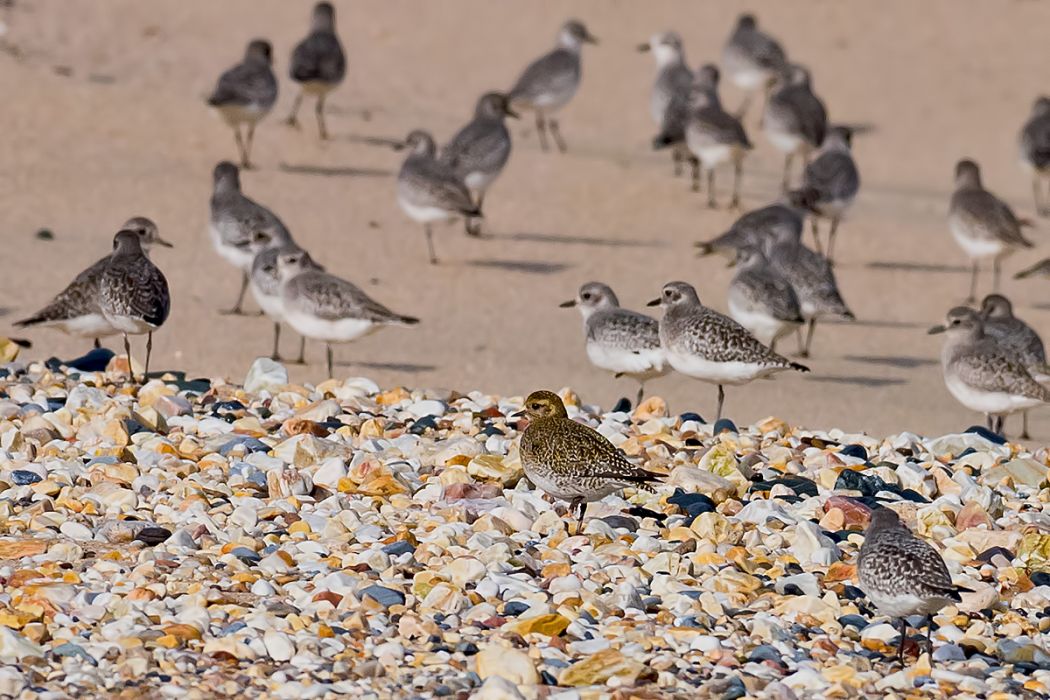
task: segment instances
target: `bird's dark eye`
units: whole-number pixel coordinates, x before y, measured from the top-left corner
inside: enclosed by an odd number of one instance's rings
[[[589,293],[585,293],[582,295],[582,299],[587,300],[591,299],[591,296],[593,296]]]

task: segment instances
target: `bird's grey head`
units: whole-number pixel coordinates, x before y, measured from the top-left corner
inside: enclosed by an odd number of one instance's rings
[[[819,191],[811,187],[805,187],[788,191],[784,196],[784,200],[787,205],[799,211],[804,214],[809,213],[813,213],[819,197]]]
[[[497,119],[502,119],[507,116],[517,118],[519,115],[511,109],[509,99],[505,93],[495,92],[489,92],[482,95],[478,100],[475,111],[475,116],[480,118]]]
[[[705,63],[699,67],[694,74],[693,83],[694,87],[711,90],[717,90],[720,80],[720,71],[716,65],[709,63]]]
[[[272,64],[272,47],[269,41],[262,39],[254,39],[248,45],[245,54],[245,60],[257,60],[265,62],[268,66]]]
[[[893,529],[899,529],[905,527],[901,521],[899,516],[893,509],[883,506],[881,506],[874,509],[871,513],[869,524],[867,532],[870,533],[882,530]]]
[[[147,251],[154,245],[160,245],[166,247],[173,247],[173,244],[161,237],[157,225],[149,218],[136,216],[129,219],[122,225],[121,231],[131,231],[138,235],[142,249]]]
[[[276,279],[280,279],[280,259],[284,256],[292,257],[298,255],[298,262],[289,262],[296,270],[307,269],[321,269],[306,251],[293,244],[280,247],[268,247],[257,253],[253,262],[253,270],[257,270]]]
[[[598,309],[607,308],[614,308],[619,306],[618,298],[610,287],[600,282],[588,282],[581,286],[575,299],[562,303],[560,307],[567,308],[575,306],[580,309],[585,318]]]
[[[977,311],[969,307],[960,306],[953,308],[947,313],[945,323],[929,328],[928,334],[935,334],[946,333],[951,338],[981,337],[983,333],[983,320]]]
[[[755,30],[757,27],[757,21],[754,15],[749,13],[744,13],[738,16],[736,27],[739,30]]]
[[[683,54],[683,44],[679,35],[671,31],[655,34],[647,42],[638,46],[639,51],[648,51],[652,53],[657,64],[661,66],[681,62]]]
[[[289,249],[277,255],[277,270],[279,278],[283,281],[288,280],[303,271],[309,268],[309,262],[310,258],[306,252],[299,249]]]
[[[663,286],[660,297],[649,302],[647,306],[661,306],[666,310],[682,306],[699,305],[700,301],[694,287],[686,282],[677,281],[667,283]]]
[[[763,265],[766,261],[766,257],[760,246],[752,244],[746,244],[739,247],[736,252],[736,266],[741,269],[746,269]]]
[[[311,23],[311,29],[314,31],[333,31],[335,22],[335,10],[333,6],[330,2],[318,2],[313,9]]]
[[[436,151],[436,145],[432,136],[427,132],[423,130],[414,130],[405,137],[404,145],[412,155],[423,155],[433,157]]]
[[[114,255],[142,253],[142,240],[140,235],[137,231],[121,229],[114,237],[113,242],[113,247]]]
[[[286,239],[277,228],[277,223],[270,223],[252,232],[249,244],[249,248],[255,255],[263,251],[280,246]]]
[[[955,167],[955,184],[957,188],[981,188],[981,183],[980,168],[975,161],[968,159],[959,160]]]
[[[770,224],[764,239],[768,244],[787,245],[799,245],[801,241],[802,229],[802,219],[797,217],[780,217]]]
[[[783,66],[777,79],[777,83],[781,85],[789,85],[811,87],[811,75],[809,69],[800,64],[785,63]]]
[[[1040,96],[1034,101],[1032,112],[1034,116],[1042,116],[1050,114],[1050,97],[1044,96]]]
[[[694,84],[689,94],[689,103],[692,108],[698,109],[720,105],[720,101],[716,91],[711,88],[700,86]]]
[[[221,189],[240,191],[239,168],[231,162],[227,161],[222,161],[215,166],[213,170],[213,185],[216,190]]]
[[[988,294],[982,301],[980,312],[981,317],[985,319],[994,318],[1008,319],[1013,318],[1012,303],[1005,296],[998,294]]]
[[[564,24],[559,33],[558,42],[561,47],[579,51],[583,43],[598,44],[597,38],[592,35],[583,23],[578,20],[572,19]]]

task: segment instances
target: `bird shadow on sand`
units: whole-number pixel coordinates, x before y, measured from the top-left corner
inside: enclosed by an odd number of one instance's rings
[[[483,259],[467,261],[467,265],[474,267],[497,269],[503,271],[545,275],[554,274],[569,269],[571,265],[560,263],[538,261],[512,260]]]
[[[389,362],[362,362],[344,361],[333,363],[337,366],[342,367],[352,367],[373,370],[385,370],[412,374],[433,371],[438,368],[434,365],[424,364]]]
[[[969,273],[972,269],[963,265],[952,265],[936,263],[911,262],[907,261],[872,261],[867,263],[866,267],[874,269],[896,270],[910,272],[958,273]]]
[[[905,321],[870,319],[852,319],[829,318],[820,320],[820,324],[837,325],[848,325],[864,327],[877,328],[926,329],[929,327],[929,323]]]
[[[0,307],[0,317],[6,316],[10,314],[12,311],[10,308],[6,307]]]
[[[811,376],[806,378],[807,381],[836,384],[864,386],[871,388],[899,385],[907,383],[905,379],[883,377],[820,375],[822,376]]]
[[[666,247],[666,243],[657,241],[636,241],[571,235],[565,236],[561,235],[533,232],[518,232],[503,234],[495,233],[490,235],[489,238],[516,241],[577,245],[632,248],[653,247]]]
[[[390,170],[373,168],[335,167],[304,165],[281,163],[278,168],[283,172],[294,174],[312,175],[328,177],[394,177],[394,172]]]
[[[939,364],[938,360],[911,356],[886,356],[864,355],[847,355],[842,358],[848,361],[905,369],[908,369],[925,366],[930,366]]]

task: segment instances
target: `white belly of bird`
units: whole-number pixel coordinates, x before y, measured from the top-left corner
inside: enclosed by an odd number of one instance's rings
[[[264,313],[270,318],[275,321],[280,322],[284,320],[284,311],[283,304],[279,295],[274,295],[262,293],[257,289],[256,285],[252,284],[251,287],[254,298]]]
[[[700,159],[702,167],[706,171],[713,170],[719,165],[733,161],[735,150],[733,146],[725,144],[703,145],[694,148],[690,143],[690,148],[696,156]]]
[[[428,223],[443,222],[452,219],[455,215],[442,208],[427,206],[421,206],[408,202],[399,196],[398,202],[404,212],[412,219],[418,223]]]
[[[480,171],[474,171],[467,174],[464,180],[464,184],[471,190],[475,192],[484,192],[496,177],[498,173],[488,173]]]
[[[669,370],[664,359],[662,350],[658,349],[645,350],[635,353],[625,349],[612,347],[594,342],[587,342],[586,351],[589,359],[595,366],[611,372],[626,374],[642,381],[666,374]]]
[[[896,618],[919,614],[931,614],[938,611],[951,601],[946,598],[935,597],[931,598],[923,598],[913,594],[895,595],[885,595],[870,591],[865,591],[867,596],[881,613]]]
[[[949,228],[957,243],[970,258],[974,260],[991,257],[996,257],[1004,253],[1007,249],[1003,242],[996,238],[976,237],[959,221],[952,216],[949,220]]]
[[[74,336],[94,338],[114,335],[120,332],[100,313],[91,313],[72,318],[42,323],[39,325],[56,328]]]
[[[137,317],[122,315],[109,315],[105,317],[117,331],[131,335],[141,335],[155,330],[156,326],[147,322],[143,319]]]
[[[249,271],[253,261],[253,257],[250,251],[233,246],[226,243],[225,244],[221,230],[213,224],[209,224],[209,234],[214,248],[219,255],[232,265],[244,271]]]
[[[268,114],[270,110],[262,108],[256,105],[225,105],[217,108],[219,112],[225,121],[232,126],[235,126],[242,123],[255,124]]]
[[[531,101],[531,107],[548,115],[553,113],[565,106],[572,98],[576,90],[575,84],[571,89],[564,90],[554,93],[548,92],[538,96]]]
[[[1041,404],[1039,400],[1000,391],[985,391],[972,387],[956,377],[947,376],[944,381],[950,393],[964,406],[979,413],[997,415],[1006,415],[1018,411],[1032,408]]]
[[[731,317],[747,329],[762,343],[768,345],[774,340],[786,334],[795,328],[798,324],[788,323],[761,311],[749,308],[737,302],[731,298],[728,305]]]
[[[691,355],[687,355],[669,351],[667,357],[670,364],[676,371],[691,377],[714,384],[733,385],[745,384],[755,379],[773,374],[778,369],[767,365],[739,361],[717,362],[704,359]]]
[[[766,135],[775,148],[786,154],[792,153],[796,153],[804,147],[805,143],[803,139],[797,135],[773,129],[766,129]]]
[[[340,319],[328,320],[295,310],[286,308],[284,318],[298,333],[312,339],[335,343],[350,342],[376,331],[380,327],[371,321],[359,319]]]
[[[731,73],[731,79],[736,86],[745,91],[754,91],[764,87],[767,83],[769,79],[768,73],[763,70],[752,68],[745,68],[736,70]]]
[[[852,199],[838,199],[828,202],[820,203],[817,207],[821,215],[827,218],[841,219],[844,215],[846,211],[852,204]]]

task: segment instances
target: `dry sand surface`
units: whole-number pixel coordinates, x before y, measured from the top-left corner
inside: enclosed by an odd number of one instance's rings
[[[578,313],[556,307],[587,280],[612,284],[625,306],[640,308],[669,279],[689,280],[708,304],[724,310],[729,271],[722,260],[694,258],[691,244],[725,230],[736,214],[705,209],[705,198],[670,176],[667,154],[651,152],[648,95],[655,66],[633,48],[653,32],[673,28],[683,35],[690,64],[717,59],[737,12],[750,8],[797,60],[809,65],[833,120],[873,127],[854,141],[863,181],[861,197],[840,233],[838,276],[844,295],[860,320],[819,328],[810,376],[788,376],[728,390],[727,414],[742,424],[772,414],[803,425],[937,434],[980,422],[946,393],[938,364],[940,340],[925,333],[967,290],[967,262],[948,235],[945,217],[954,161],[965,154],[982,163],[987,185],[1031,216],[1028,178],[1018,167],[1016,136],[1036,95],[1047,90],[1049,4],[1032,2],[688,2],[338,2],[338,25],[351,62],[347,83],[329,99],[331,142],[320,144],[308,109],[301,133],[280,125],[295,93],[286,77],[289,51],[306,32],[309,4],[279,0],[153,2],[33,0],[6,11],[6,49],[0,56],[0,91],[5,97],[0,141],[4,246],[3,303],[8,321],[35,311],[82,268],[106,252],[116,227],[132,214],[150,215],[177,247],[153,255],[172,283],[172,317],[155,338],[156,366],[240,380],[254,357],[270,353],[271,325],[263,319],[219,316],[237,292],[238,274],[215,256],[206,235],[211,168],[235,153],[231,132],[203,103],[218,73],[240,58],[246,40],[259,35],[273,41],[281,89],[278,107],[256,134],[256,169],[242,177],[246,193],[274,209],[316,258],[394,309],[423,319],[418,328],[387,330],[338,351],[340,375],[366,375],[383,385],[450,387],[512,394],[571,385],[589,401],[607,405],[635,390],[587,364]],[[585,49],[582,90],[561,117],[569,154],[541,154],[531,123],[515,123],[512,161],[485,201],[491,239],[468,240],[457,225],[437,232],[440,267],[428,266],[422,233],[396,207],[394,178],[402,155],[362,142],[368,137],[397,137],[423,126],[444,141],[468,118],[481,91],[508,87],[526,62],[549,48],[561,22],[572,15],[585,20],[602,45]],[[758,148],[747,162],[743,198],[748,209],[776,197],[781,159],[758,130],[756,109],[746,123]],[[650,384],[676,410],[713,414],[715,387],[671,375]],[[1046,281],[1006,282],[1005,291],[1036,328],[1050,328]],[[75,357],[87,344],[56,331],[38,330],[31,356]],[[323,348],[309,345],[310,366],[291,368],[293,381],[316,381],[323,377]],[[1009,272],[1049,252],[1050,224],[1042,223],[1032,234],[1038,249],[1008,262]],[[1034,416],[1035,437],[1050,435],[1050,415]],[[54,242],[33,237],[41,227],[55,231]],[[727,85],[723,98],[734,106],[741,97]]]

